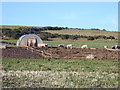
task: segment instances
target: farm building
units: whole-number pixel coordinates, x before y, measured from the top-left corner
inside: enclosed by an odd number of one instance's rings
[[[22,47],[30,46],[31,47],[38,47],[38,45],[43,43],[43,42],[40,37],[34,34],[24,34],[26,35],[22,35],[18,40],[16,45]]]

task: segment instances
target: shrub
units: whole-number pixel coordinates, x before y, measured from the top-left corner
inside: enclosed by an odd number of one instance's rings
[[[61,38],[64,39],[69,39],[69,35],[62,35]]]
[[[44,71],[50,71],[52,69],[48,67],[45,67],[41,70]]]
[[[115,39],[115,37],[114,36],[111,36],[107,37],[107,39]]]
[[[90,36],[86,39],[89,40],[94,40],[94,37]]]
[[[76,35],[72,35],[71,34],[70,39],[75,40],[79,39],[78,38],[78,36]]]
[[[40,64],[37,66],[41,67],[45,65]]]

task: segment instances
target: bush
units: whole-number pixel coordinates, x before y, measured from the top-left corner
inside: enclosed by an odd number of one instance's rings
[[[94,37],[90,36],[86,39],[89,40],[94,40]]]
[[[107,37],[107,39],[115,39],[115,37],[114,36],[111,36]]]
[[[76,35],[72,35],[71,34],[70,39],[75,40],[79,39],[78,38],[78,36]]]
[[[64,39],[69,39],[69,35],[61,35],[61,38]]]
[[[44,71],[51,71],[52,69],[48,67],[45,67],[41,70]]]
[[[39,68],[45,65],[39,64],[38,65]]]

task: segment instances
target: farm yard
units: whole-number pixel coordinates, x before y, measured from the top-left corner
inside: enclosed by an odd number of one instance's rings
[[[0,49],[2,52],[2,57],[1,55],[2,61],[2,71],[0,71],[2,78],[2,87],[5,88],[117,88],[119,83],[118,82],[118,63],[120,50],[113,49],[111,50],[112,46],[118,45],[118,37],[117,32],[113,32],[98,30],[90,30],[88,31],[87,29],[83,30],[73,29],[67,29],[59,27],[30,27],[4,26],[3,28],[3,32],[4,36],[2,40],[0,42],[5,45],[6,45],[6,48]],[[34,47],[34,48],[29,46],[25,47],[20,47],[20,42],[19,42],[17,47],[16,45],[17,41],[20,36],[26,34],[26,33],[39,35],[38,36],[43,40],[43,45],[47,44],[49,46],[47,47]],[[90,38],[93,34],[100,38],[92,40],[88,40],[89,36],[90,34]],[[36,40],[30,37],[27,40],[27,45],[30,45],[32,39],[34,41]],[[75,37],[77,32],[77,36],[78,35],[80,34],[86,37],[87,35],[87,38],[81,37],[81,36],[76,39],[70,37]],[[87,44],[88,48],[82,48],[80,47]],[[70,48],[67,48],[67,45],[71,45],[70,44],[74,47]],[[66,46],[63,48],[58,46],[61,44]],[[69,38],[62,38],[67,36],[69,35],[73,35],[75,36],[69,36]],[[104,46],[108,46],[109,49],[105,49]],[[68,35],[64,35],[64,34],[68,34]],[[30,43],[28,44],[28,40]],[[36,41],[37,43],[38,45],[38,41]],[[48,32],[50,33],[45,33]],[[115,38],[112,37],[114,36]]]
[[[113,46],[111,45],[115,45],[117,44],[117,40],[115,41],[116,40],[110,41],[104,41],[100,40],[94,41],[72,41],[64,40],[60,42],[54,41],[44,41],[44,43],[46,43],[50,46],[47,48],[36,48],[33,50],[29,49],[28,51],[27,48],[18,47],[17,48],[14,44],[13,47],[9,47],[9,46],[8,44],[8,48],[2,50],[2,54],[3,58],[48,58],[65,59],[74,59],[76,60],[87,59],[86,57],[90,55],[94,55],[94,59],[97,60],[118,60],[118,51],[112,51],[104,49],[104,45],[106,45],[110,48]],[[58,45],[62,43],[66,45],[70,43],[70,41],[73,46],[73,49],[59,48],[58,49]],[[85,44],[86,44],[90,47],[87,49],[81,49],[80,47]],[[17,40],[12,40],[14,41],[8,40],[2,40],[9,43],[11,42],[12,43],[16,43]],[[51,55],[46,55],[46,56],[41,53],[42,50],[45,53],[47,53]],[[91,49],[92,48],[94,49]]]
[[[27,59],[32,58],[48,58],[63,59],[74,59],[72,60],[76,59],[75,60],[87,59],[87,56],[92,55],[96,56],[92,59],[99,60],[118,60],[119,56],[118,58],[118,51],[111,51],[104,49],[94,49],[96,50],[88,49],[82,49],[76,48],[72,49],[58,48],[42,48],[44,49],[39,48],[32,50],[28,50],[25,48],[16,47],[12,47],[12,48],[3,49],[2,52],[3,59],[4,58],[29,58]],[[35,51],[38,50],[40,51]]]
[[[89,41],[74,41],[72,42],[68,40],[64,40],[60,41],[44,41],[42,42],[47,43],[50,47],[46,48],[36,48],[37,50],[42,51],[51,55],[52,56],[43,56],[41,52],[31,51],[33,50],[27,50],[27,48],[17,47],[16,46],[7,44],[9,46],[5,49],[2,49],[2,65],[3,73],[2,71],[3,81],[3,88],[19,87],[24,88],[30,87],[35,88],[117,88],[118,86],[118,59],[119,59],[118,55],[119,51],[111,51],[104,49],[104,45],[108,45],[109,49],[113,45],[117,44],[116,40],[111,41],[107,40],[102,40],[90,41],[94,43],[90,43]],[[71,42],[72,43],[74,47],[73,49],[60,48],[56,47],[61,43],[66,45],[70,43]],[[82,49],[79,47],[86,43],[90,48],[97,48],[96,50],[86,49]],[[86,59],[87,55],[95,55],[95,59]],[[17,40],[2,40],[8,42],[16,43]],[[53,47],[55,48],[50,48]]]
[[[1,7],[2,13],[2,18],[1,16],[2,21],[0,27],[0,61],[1,59],[0,66],[0,89],[5,90],[10,89],[14,90],[25,89],[41,89],[45,90],[48,89],[52,90],[61,89],[59,90],[70,89],[80,90],[82,89],[99,90],[106,89],[119,90],[120,86],[119,66],[120,54],[120,29],[118,17],[118,11],[120,11],[120,3],[116,2],[80,2],[76,0],[73,2],[67,0],[64,2],[61,0],[58,2],[44,1],[46,2],[36,1],[32,2],[28,0],[25,2],[21,1],[17,2],[15,0],[11,2],[8,0],[2,0]]]

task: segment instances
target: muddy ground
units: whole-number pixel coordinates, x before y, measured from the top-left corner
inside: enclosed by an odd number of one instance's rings
[[[92,49],[94,50],[90,49],[85,49],[75,48],[71,49],[61,48],[42,48],[30,49],[19,47],[9,47],[5,49],[2,49],[2,58],[22,58],[29,59],[33,58],[37,59],[42,58],[46,58],[61,59],[68,59],[81,60],[86,59],[84,60],[88,59],[101,60],[116,60],[120,59],[119,57],[120,51],[111,51],[104,49],[94,49],[96,50]],[[91,55],[94,57],[92,58],[85,58],[89,55]]]

